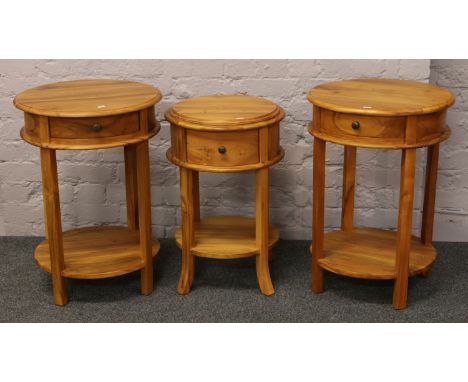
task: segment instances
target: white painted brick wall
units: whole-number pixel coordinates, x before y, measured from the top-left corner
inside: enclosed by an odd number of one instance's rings
[[[158,118],[163,120],[163,113],[171,104],[186,97],[216,93],[238,93],[264,96],[281,105],[288,113],[282,124],[281,142],[286,151],[285,159],[271,169],[271,222],[281,227],[282,238],[309,239],[311,228],[312,139],[305,129],[311,118],[311,106],[306,99],[308,88],[326,81],[365,76],[404,78],[429,82],[430,77],[456,90],[460,97],[456,111],[450,113],[449,119],[454,131],[453,139],[443,145],[436,225],[436,239],[466,240],[468,202],[466,156],[468,117],[468,72],[459,63],[457,75],[447,68],[455,63],[434,61],[431,68],[430,60],[19,60],[0,60],[0,235],[43,235],[41,180],[38,149],[20,140],[19,130],[22,125],[22,113],[11,104],[16,93],[30,87],[50,82],[82,78],[105,78],[126,79],[147,82],[159,88],[164,96],[158,107]],[[58,151],[58,161],[63,225],[65,229],[91,224],[110,223],[124,224],[126,220],[123,148],[87,151]],[[400,152],[361,149],[358,154],[358,181],[356,207],[356,223],[395,228],[397,214]],[[160,237],[172,237],[180,219],[178,169],[166,160],[165,154],[170,142],[168,123],[163,122],[161,132],[150,141],[153,232]],[[236,174],[220,174],[202,173],[201,178],[202,213],[254,214],[254,178],[252,173]],[[327,147],[326,218],[327,229],[338,226],[340,219],[342,148],[330,143]],[[418,232],[422,191],[424,154],[422,150],[418,156],[414,228]],[[460,77],[466,88],[457,86]]]
[[[440,153],[437,192],[435,226],[435,238],[441,240],[447,240],[468,241],[468,60],[431,60],[430,82],[446,87],[452,91],[456,98],[456,103],[450,110],[448,114],[448,123],[452,130],[452,134],[448,141],[442,144]]]

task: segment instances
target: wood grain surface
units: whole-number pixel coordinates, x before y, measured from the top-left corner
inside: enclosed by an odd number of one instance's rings
[[[211,166],[229,167],[254,164],[259,162],[259,137],[258,130],[239,131],[231,132],[227,131],[213,132],[187,130],[187,159],[189,163]],[[221,148],[225,150],[220,153]]]
[[[105,226],[101,227],[89,227],[63,232],[64,268],[62,272],[62,276],[71,278],[92,279],[112,277],[142,269],[146,264],[141,255],[139,235],[139,231],[117,226]],[[35,259],[39,266],[47,272],[51,272],[50,250],[48,240],[44,240],[35,250]],[[159,243],[154,237],[152,241],[151,253],[154,259],[159,250]]]
[[[450,129],[446,125],[447,108],[454,104],[454,96],[447,89],[414,81],[366,78],[325,83],[309,90],[308,99],[313,105],[313,120],[309,125],[309,131],[314,137],[313,218],[312,271],[312,290],[317,293],[323,292],[323,269],[342,275],[359,278],[380,279],[394,279],[393,303],[394,309],[404,309],[407,303],[408,277],[418,274],[426,276],[437,255],[431,244],[435,197],[437,163],[439,143],[450,137]],[[388,149],[402,149],[398,225],[396,232],[373,229],[353,228],[353,218],[355,185],[356,147]],[[324,213],[325,141],[345,145],[344,162],[341,230],[324,234]],[[427,162],[425,195],[421,239],[411,236],[413,207],[416,148],[429,146]]]
[[[339,274],[357,278],[372,279],[395,279],[397,274],[395,265],[396,259],[396,246],[397,236],[396,232],[370,228],[355,228],[350,231],[334,231],[326,233],[324,237],[324,257],[318,260],[321,267],[329,271]],[[413,276],[426,270],[432,265],[436,258],[436,251],[432,245],[424,245],[417,237],[412,237],[409,258],[409,275]]]
[[[255,219],[246,217],[236,216],[211,216],[202,219],[198,222],[194,222],[194,245],[191,250],[194,255],[204,257],[222,259],[229,259],[246,257],[256,255],[260,252],[256,240],[256,226]],[[270,249],[279,241],[279,233],[278,229],[270,225],[268,236],[268,248]],[[177,245],[182,249],[182,234],[181,229],[177,229],[175,236]]]
[[[240,130],[251,129],[273,124],[284,118],[284,111],[274,103],[268,100],[259,97],[240,95],[213,95],[207,96],[194,97],[177,103],[167,110],[165,114],[167,120],[172,123],[183,127],[198,130]]]
[[[62,230],[60,206],[57,164],[56,159],[56,151],[48,149],[41,148],[40,152],[43,190],[45,231],[46,231],[49,266],[49,270],[52,274],[52,285],[54,297],[54,304],[62,306],[68,302],[65,281],[63,277],[64,263],[64,248]]]
[[[358,79],[329,82],[322,84],[310,90],[308,94],[308,100],[315,105],[326,109],[344,113],[353,113],[367,115],[391,116],[424,114],[436,112],[450,107],[455,101],[453,94],[448,90],[433,85],[415,81],[388,79],[363,78]]]
[[[147,108],[159,102],[161,95],[159,90],[150,85],[137,82],[118,80],[83,80],[67,81],[48,84],[29,89],[18,94],[13,100],[16,107],[28,113],[53,117],[65,117],[69,118],[84,117],[95,117],[122,114]]]
[[[107,137],[125,135],[134,133],[139,130],[139,112],[133,112],[126,114],[102,117],[74,118],[61,118],[53,117],[49,118],[49,122],[50,138],[83,139],[89,138],[96,139]]]

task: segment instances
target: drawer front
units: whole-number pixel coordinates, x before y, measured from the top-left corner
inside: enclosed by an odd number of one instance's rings
[[[346,136],[358,138],[360,137],[367,138],[387,138],[393,140],[404,140],[405,135],[406,117],[381,117],[339,113],[327,110],[322,110],[321,119],[321,130],[327,134],[345,137]]]
[[[230,132],[211,132],[191,130],[187,130],[186,134],[187,148],[187,162],[202,165],[228,167],[259,163],[259,139],[258,130],[253,130]]]
[[[130,113],[115,116],[103,117],[79,118],[49,118],[49,124],[50,134],[51,138],[76,139],[86,139],[101,138],[125,135],[135,133],[139,130],[139,112]]]

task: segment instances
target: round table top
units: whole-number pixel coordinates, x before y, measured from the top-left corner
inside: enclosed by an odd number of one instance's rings
[[[167,110],[165,116],[168,121],[179,126],[191,129],[202,130],[237,130],[257,128],[269,125],[284,119],[284,112],[281,107],[266,99],[258,97],[242,95],[211,95],[205,96],[194,97],[177,103]]]
[[[118,80],[75,80],[48,84],[29,89],[15,96],[14,103],[16,107],[28,113],[52,117],[96,117],[123,114],[144,109],[156,104],[161,98],[161,94],[158,89],[150,85],[137,82]]]
[[[454,103],[455,99],[451,91],[429,84],[406,80],[364,78],[360,79],[347,80],[324,83],[310,90],[308,94],[308,100],[316,106],[338,112],[368,115],[395,116],[429,114],[448,108]]]

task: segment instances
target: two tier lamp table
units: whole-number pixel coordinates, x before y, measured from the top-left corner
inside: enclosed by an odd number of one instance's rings
[[[46,239],[35,249],[35,260],[42,269],[52,274],[52,282],[55,305],[65,305],[68,299],[65,284],[65,278],[96,279],[116,276],[141,270],[141,293],[147,295],[153,291],[153,259],[159,251],[159,242],[151,236],[151,227],[148,140],[161,129],[155,118],[155,105],[162,98],[159,90],[149,85],[135,82],[112,80],[79,80],[49,84],[27,90],[17,95],[14,100],[15,106],[24,112],[24,127],[21,131],[21,137],[27,142],[40,148],[43,187]],[[127,226],[108,226],[81,228],[62,233],[56,154],[56,150],[81,150],[111,148],[124,145],[127,210]]]
[[[280,122],[284,117],[284,111],[272,102],[261,98],[239,95],[217,95],[196,97],[177,103],[166,112],[166,118],[171,124],[171,146],[167,154],[168,159],[180,167],[181,208],[182,220],[181,228],[176,233],[176,242],[182,249],[182,269],[177,290],[181,295],[189,292],[194,277],[195,265],[195,256],[219,259],[230,259],[256,256],[256,271],[261,292],[266,295],[272,295],[274,290],[269,271],[269,251],[279,239],[279,233],[277,229],[269,225],[269,167],[281,160],[284,154],[279,142],[279,132]],[[238,216],[215,216],[200,218],[199,185],[199,172],[241,172],[254,170],[256,174],[256,219]]]
[[[313,105],[313,120],[309,129],[314,138],[313,173],[313,240],[311,248],[312,258],[312,290],[317,293],[323,292],[323,270],[351,277],[369,279],[394,279],[393,306],[397,309],[406,308],[408,277],[420,274],[426,275],[436,258],[436,252],[432,244],[432,239],[439,144],[450,136],[450,130],[446,125],[446,111],[454,102],[454,97],[449,91],[432,85],[411,81],[383,79],[361,79],[332,82],[320,85],[308,91],[308,99]],[[402,152],[398,219],[396,232],[378,229],[353,227],[353,220],[355,188],[356,147],[380,149],[398,149]],[[332,142],[344,146],[344,158],[341,230],[324,233],[325,143]],[[420,238],[411,236],[412,223],[416,149],[427,146],[427,160],[421,234]]]

